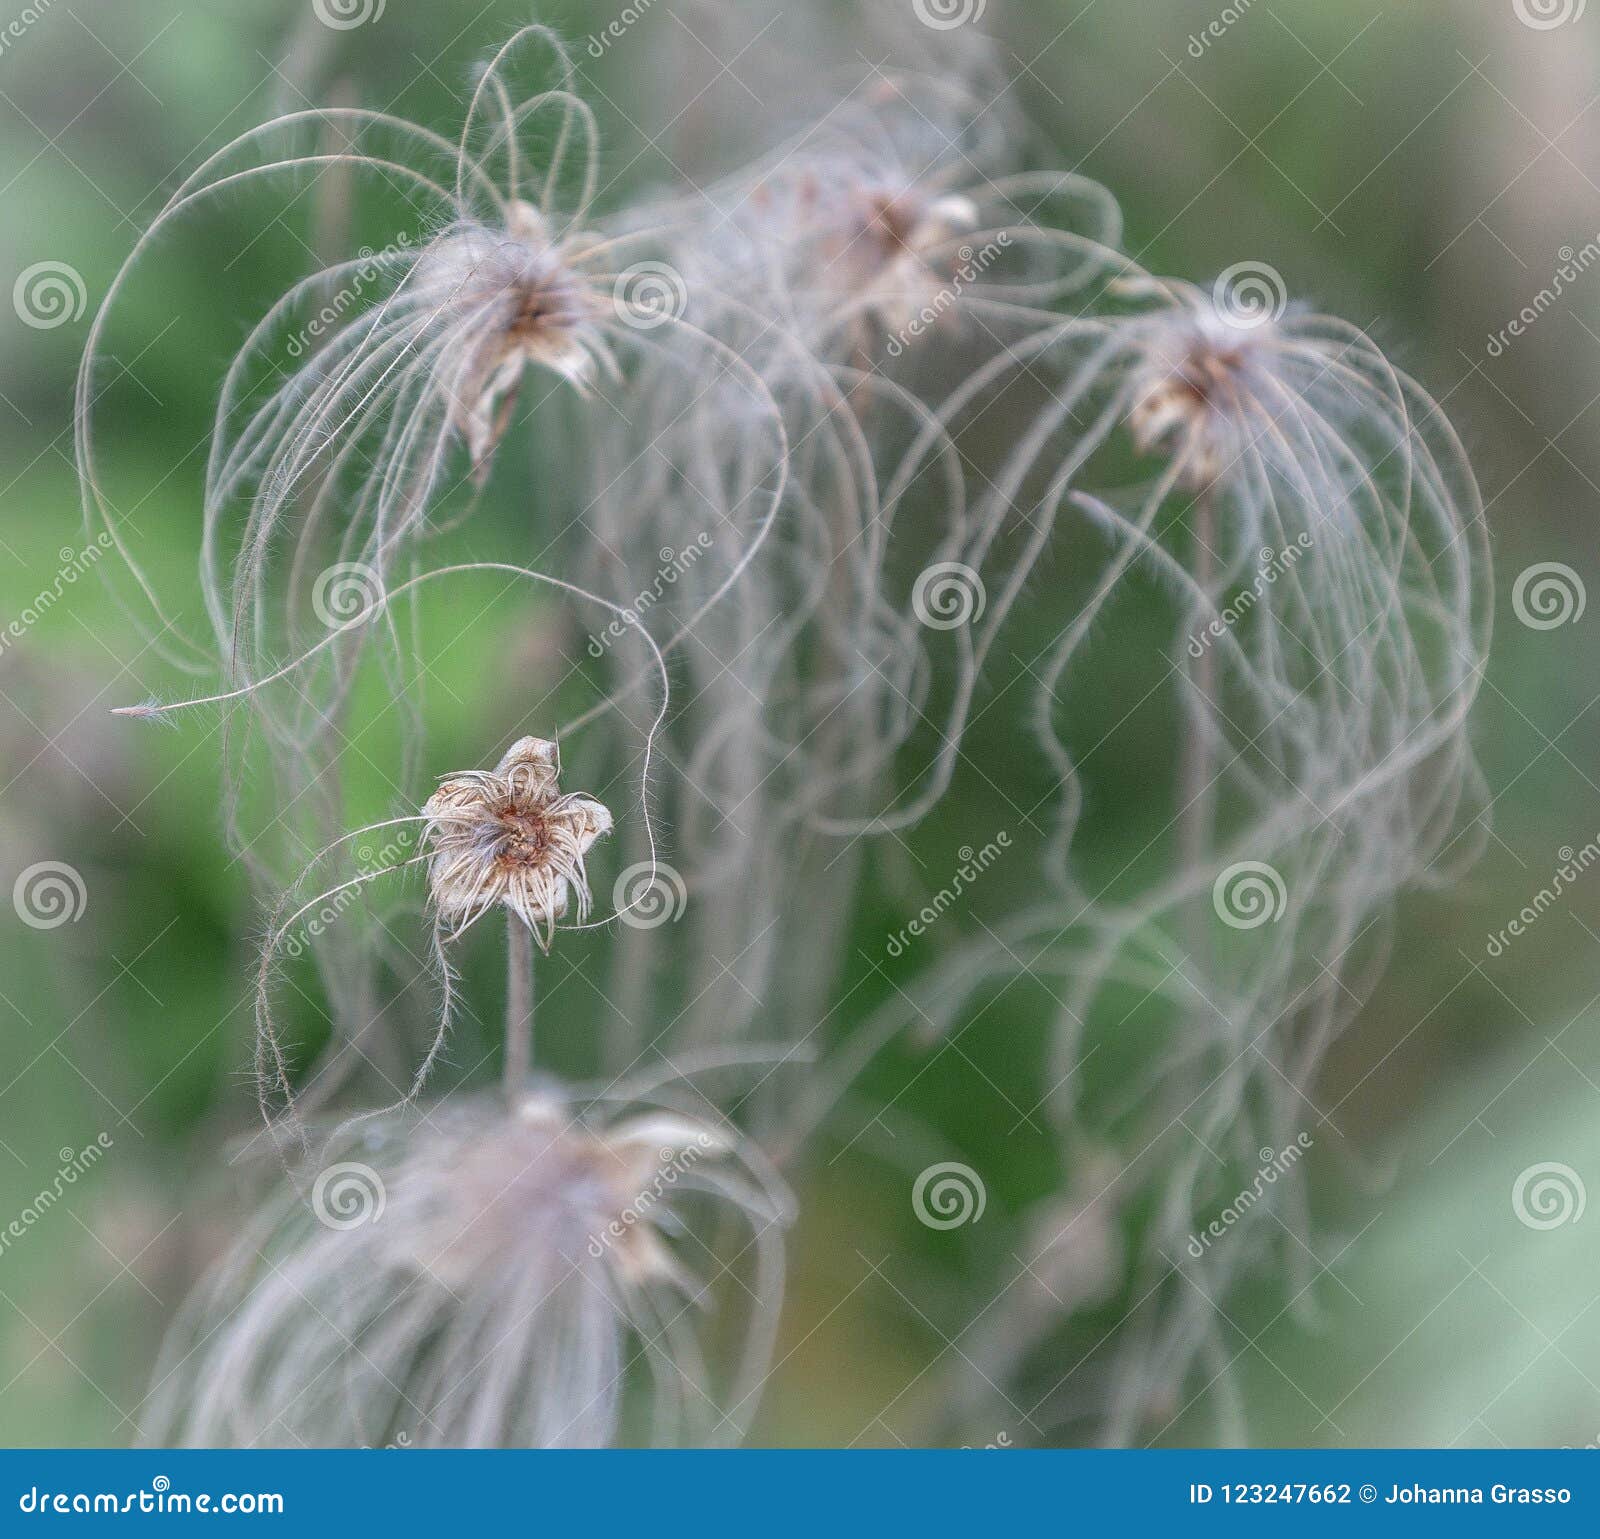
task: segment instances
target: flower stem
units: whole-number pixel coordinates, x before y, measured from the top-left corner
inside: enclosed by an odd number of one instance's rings
[[[503,1079],[504,1092],[513,1104],[525,1089],[532,1070],[534,1047],[534,1006],[533,935],[527,925],[514,914],[507,914],[507,984]]]
[[[1214,768],[1205,734],[1208,723],[1203,719],[1213,710],[1216,685],[1214,655],[1209,645],[1195,662],[1191,677],[1200,704],[1186,717],[1180,753],[1179,787],[1181,852],[1186,865],[1197,868],[1207,860],[1213,836],[1215,815],[1213,778]],[[1209,595],[1214,579],[1215,503],[1212,489],[1202,490],[1193,506],[1191,564],[1194,581]],[[1209,950],[1209,915],[1202,906],[1192,932],[1192,944],[1201,955]]]

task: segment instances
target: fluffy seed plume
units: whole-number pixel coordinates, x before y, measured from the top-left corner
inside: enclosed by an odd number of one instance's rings
[[[166,1444],[348,1446],[406,1439],[416,1446],[594,1447],[622,1441],[731,1441],[749,1416],[768,1361],[781,1294],[782,1238],[791,1200],[758,1152],[731,1129],[661,1103],[617,1101],[581,1106],[547,1086],[507,1104],[492,1092],[384,1115],[331,1142],[302,1174],[301,1192],[286,1187],[253,1218],[186,1307],[146,1407],[145,1434]]]
[[[416,308],[430,318],[452,317],[463,339],[460,356],[447,386],[448,420],[466,443],[477,484],[486,481],[494,450],[506,431],[525,372],[540,367],[584,391],[599,361],[615,372],[616,364],[597,327],[608,308],[577,265],[575,237],[558,243],[543,213],[521,199],[509,201],[502,228],[473,223],[462,225],[434,241],[419,258],[413,276]]]
[[[1253,378],[1260,370],[1276,324],[1268,320],[1252,331],[1226,321],[1209,308],[1182,310],[1168,327],[1154,329],[1132,387],[1134,397],[1128,427],[1140,454],[1168,453],[1181,464],[1180,485],[1199,492],[1212,485],[1241,454],[1251,435],[1250,409],[1256,399]]]

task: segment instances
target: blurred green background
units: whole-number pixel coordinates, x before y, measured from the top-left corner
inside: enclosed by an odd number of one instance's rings
[[[1600,12],[1551,28],[1528,26],[1513,0],[1012,0],[990,0],[982,18],[1055,160],[1104,181],[1127,208],[1130,249],[1151,269],[1203,278],[1245,258],[1272,262],[1298,294],[1366,326],[1442,400],[1466,439],[1487,499],[1503,608],[1475,731],[1495,798],[1488,855],[1457,890],[1407,899],[1387,979],[1326,1070],[1311,1178],[1321,1222],[1314,1287],[1292,1307],[1272,1278],[1230,1306],[1231,1343],[1252,1439],[1271,1444],[1592,1444],[1600,1440],[1600,1212],[1544,1232],[1519,1223],[1510,1196],[1519,1172],[1548,1161],[1600,1182],[1600,870],[1496,958],[1485,944],[1600,826],[1600,611],[1548,632],[1518,624],[1508,602],[1516,576],[1533,562],[1566,562],[1592,587],[1600,466],[1600,268],[1494,357],[1486,344],[1600,231]],[[0,907],[0,1228],[97,1138],[106,1153],[0,1254],[0,1441],[28,1444],[126,1442],[165,1318],[229,1224],[226,1206],[198,1204],[227,1138],[250,1124],[245,978],[259,919],[218,831],[216,735],[204,721],[167,733],[109,717],[109,707],[177,688],[89,572],[0,650],[0,881],[50,860],[82,873],[88,902],[78,921],[41,931]],[[152,211],[203,154],[264,116],[308,101],[380,104],[452,133],[472,63],[530,14],[526,3],[389,3],[367,26],[324,28],[301,0],[2,0],[0,39],[0,280],[10,286],[40,262],[65,263],[81,277],[88,309],[41,328],[0,305],[0,620],[20,619],[83,543],[70,429],[73,374],[95,304]],[[820,1174],[793,1247],[797,1271],[762,1439],[890,1445],[917,1437],[930,1363],[957,1353],[948,1323],[908,1300],[952,1268],[951,1252],[905,1241],[917,1281],[880,1266],[881,1238],[910,1228],[901,1176],[861,1151]],[[109,340],[116,404],[101,445],[111,475],[145,488],[135,518],[165,592],[182,593],[193,569],[198,467],[219,371],[263,307],[295,275],[299,237],[245,196],[168,237]],[[776,130],[762,86],[795,70],[760,40],[763,5],[720,27],[711,6],[658,0],[633,33],[587,70],[617,192],[648,188],[670,165],[715,170]],[[1000,1100],[928,1079],[919,1106],[990,1178],[990,1221],[962,1238],[972,1279],[1016,1242],[1005,1224],[1038,1194],[1039,1163],[1007,1110],[1006,1039],[1030,1029],[1021,1003],[986,1024]],[[815,19],[833,62],[807,57],[823,95],[870,43],[844,5]],[[1177,1442],[1210,1436],[1205,1374],[1151,1436]],[[622,8],[569,1],[539,10],[581,43]],[[715,103],[675,121],[674,106],[706,85]],[[862,920],[879,943],[892,915]]]

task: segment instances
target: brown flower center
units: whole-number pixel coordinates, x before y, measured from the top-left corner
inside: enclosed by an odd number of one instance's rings
[[[893,256],[910,250],[915,226],[915,216],[902,199],[885,195],[873,198],[867,223],[871,233],[888,255]]]
[[[1206,407],[1231,394],[1234,380],[1243,363],[1240,353],[1234,349],[1220,351],[1202,348],[1192,351],[1174,380],[1174,389],[1191,399],[1196,406]]]
[[[573,329],[574,314],[571,298],[552,281],[542,280],[518,288],[516,296],[516,305],[506,329],[507,339],[516,344],[531,344],[563,337]]]
[[[539,809],[521,808],[514,805],[496,815],[503,831],[499,860],[508,865],[524,867],[542,864],[547,857],[552,843],[548,821]]]

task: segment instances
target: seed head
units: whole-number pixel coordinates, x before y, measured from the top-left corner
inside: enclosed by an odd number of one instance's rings
[[[579,918],[587,917],[592,901],[583,858],[596,839],[610,831],[614,823],[607,807],[588,795],[560,793],[558,745],[526,736],[514,744],[492,771],[463,771],[447,777],[424,807],[425,839],[431,849],[430,888],[441,926],[454,938],[494,906],[502,904],[525,922],[547,952],[557,923],[567,912],[570,892],[576,892]]]
[[[336,1135],[297,1180],[298,1191],[281,1187],[252,1218],[183,1310],[146,1409],[146,1435],[162,1444],[332,1446],[384,1442],[402,1429],[417,1446],[604,1446],[625,1437],[625,1407],[634,1404],[652,1440],[702,1442],[736,1435],[764,1374],[779,1302],[783,1236],[792,1202],[757,1151],[727,1123],[712,1124],[666,1105],[624,1100],[579,1105],[550,1084],[508,1109],[499,1093],[471,1095],[371,1118]]]
[[[954,273],[954,260],[941,255],[940,248],[978,225],[978,209],[971,199],[960,195],[930,196],[914,188],[896,190],[880,187],[857,188],[851,199],[851,216],[847,224],[847,242],[839,257],[840,273],[889,331],[902,329],[929,303],[935,299]]]
[[[594,291],[578,268],[579,253],[552,239],[545,219],[534,206],[518,199],[510,204],[504,229],[473,223],[453,227],[434,241],[419,257],[412,281],[417,305],[437,312],[440,326],[458,328],[465,344],[446,387],[451,397],[451,421],[465,440],[478,482],[486,477],[493,452],[505,432],[523,375],[529,366],[545,368],[583,391],[594,373],[596,356],[604,356],[595,327],[601,311]]]
[[[1164,453],[1182,460],[1181,483],[1197,492],[1212,485],[1236,458],[1245,437],[1256,396],[1251,379],[1271,344],[1274,325],[1269,321],[1247,330],[1203,309],[1187,309],[1154,325],[1133,378],[1129,429],[1140,454]]]
[[[432,1150],[419,1150],[419,1160],[437,1164],[429,1202],[420,1203],[411,1226],[403,1213],[393,1233],[416,1252],[413,1258],[453,1287],[486,1275],[537,1234],[542,1244],[576,1266],[588,1257],[605,1260],[615,1288],[636,1288],[659,1282],[694,1291],[694,1282],[668,1244],[661,1225],[673,1223],[666,1194],[682,1174],[703,1160],[718,1160],[732,1149],[728,1138],[705,1124],[666,1110],[641,1109],[614,1121],[593,1125],[575,1120],[569,1104],[545,1090],[523,1097],[511,1112],[478,1137],[463,1140],[452,1134],[432,1139]],[[448,1192],[446,1203],[431,1200]]]

